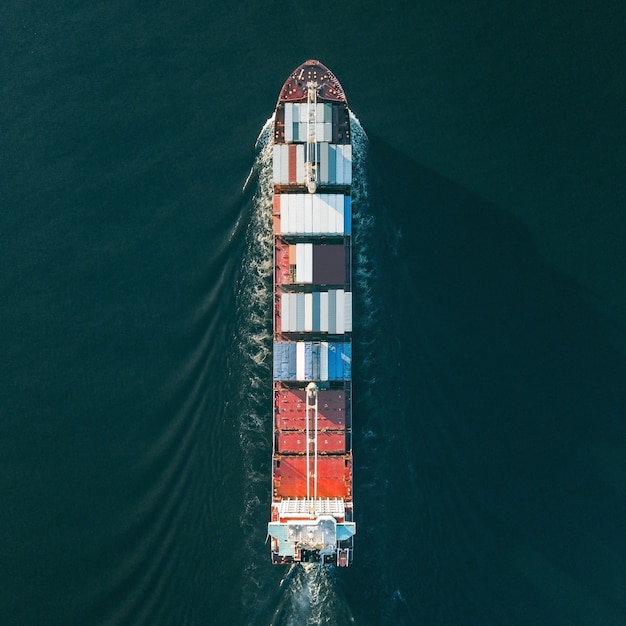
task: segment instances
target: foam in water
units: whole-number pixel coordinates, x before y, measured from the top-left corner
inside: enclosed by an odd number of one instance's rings
[[[316,625],[321,624],[346,624],[353,623],[354,619],[347,604],[338,591],[338,585],[336,579],[336,568],[332,567],[313,564],[306,564],[293,567],[288,576],[270,623],[274,626],[300,626],[304,624]]]

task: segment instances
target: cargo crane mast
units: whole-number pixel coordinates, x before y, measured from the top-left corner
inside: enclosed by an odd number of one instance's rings
[[[318,388],[314,382],[310,382],[307,386],[306,391],[306,436],[307,444],[306,448],[307,470],[307,498],[310,514],[316,514],[317,494],[317,477],[318,445]],[[311,481],[313,488],[311,491]]]
[[[317,188],[317,143],[316,139],[317,117],[317,93],[318,83],[310,80],[307,85],[307,155],[305,173],[305,182],[309,193],[314,194]]]

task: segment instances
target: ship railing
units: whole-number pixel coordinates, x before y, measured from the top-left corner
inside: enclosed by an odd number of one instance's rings
[[[299,498],[292,499],[288,498],[279,502],[277,507],[278,509],[279,517],[284,517],[296,515],[301,516],[308,516],[313,511],[316,515],[327,514],[337,518],[341,518],[345,517],[345,501],[341,498],[319,498],[315,499]]]

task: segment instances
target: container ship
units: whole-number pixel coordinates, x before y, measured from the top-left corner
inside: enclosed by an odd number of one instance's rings
[[[351,211],[352,151],[349,110],[343,88],[331,71],[318,61],[309,59],[292,73],[282,87],[274,115],[273,176],[274,297],[273,346],[273,441],[271,521],[267,524],[273,564],[320,563],[347,567],[352,561],[356,524],[353,519],[351,375],[352,355]]]

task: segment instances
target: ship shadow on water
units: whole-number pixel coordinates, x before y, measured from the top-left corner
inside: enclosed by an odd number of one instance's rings
[[[481,624],[580,623],[619,624],[626,607],[621,590],[626,587],[626,544],[621,530],[624,513],[625,438],[622,423],[624,358],[614,346],[613,329],[588,292],[542,259],[527,229],[514,216],[401,154],[377,137],[369,137],[369,197],[362,214],[368,226],[354,222],[356,242],[361,227],[362,259],[355,258],[355,340],[354,385],[355,516],[358,526],[354,564],[346,571],[325,567],[280,569],[270,565],[267,545],[262,544],[269,501],[267,460],[270,450],[265,393],[258,392],[246,415],[260,418],[245,441],[253,443],[255,476],[242,524],[251,533],[246,544],[250,555],[243,623],[268,624]],[[268,341],[252,337],[253,348]]]
[[[613,328],[589,293],[573,279],[543,261],[525,225],[507,212],[401,154],[378,137],[370,137],[370,199],[377,237],[372,252],[376,268],[372,286],[379,308],[367,366],[363,366],[355,349],[355,508],[358,530],[354,566],[337,578],[351,606],[366,606],[370,623],[469,624],[587,623],[620,624],[626,611],[626,543],[621,530],[625,509],[624,358],[617,348]]]

